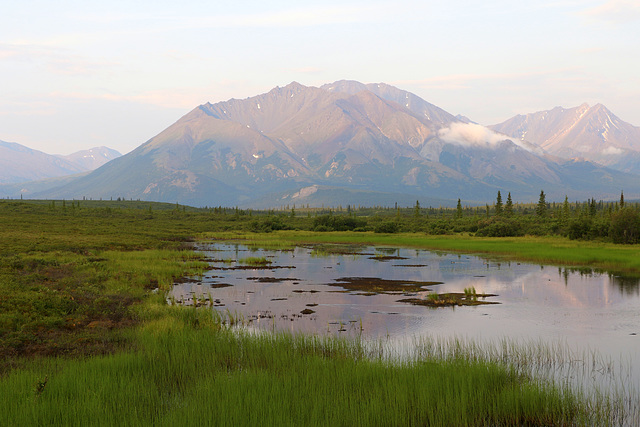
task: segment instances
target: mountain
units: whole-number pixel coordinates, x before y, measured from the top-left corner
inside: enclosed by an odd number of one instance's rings
[[[587,103],[577,107],[568,109],[557,107],[551,110],[516,116],[502,123],[489,127],[494,130],[518,139],[530,141],[538,145],[551,154],[568,159],[580,158],[599,163],[624,172],[640,173],[640,128],[634,126],[621,120],[601,104],[590,107]]]
[[[81,167],[65,159],[50,155],[37,150],[34,150],[19,144],[15,143],[0,141],[0,183],[14,183],[23,182],[79,173],[83,171]]]
[[[0,141],[0,184],[13,184],[31,181],[41,180],[75,174],[91,170],[120,155],[117,151],[104,147],[83,151],[67,156],[59,156],[47,154],[16,143]]]
[[[617,197],[622,187],[628,197],[640,192],[636,177],[585,162],[559,160],[533,144],[501,134],[479,125],[466,122],[406,91],[384,84],[366,84],[350,81],[340,81],[320,87],[308,87],[295,82],[254,97],[200,105],[162,132],[131,152],[108,163],[94,171],[57,188],[35,193],[31,197],[58,198],[102,198],[119,197],[196,205],[277,206],[288,200],[298,200],[300,204],[327,205],[326,200],[350,200],[350,204],[369,204],[378,196],[383,200],[456,200],[483,201],[494,200],[498,190],[510,191],[519,199],[536,200],[542,188],[551,197]]]
[[[85,171],[89,171],[94,170],[112,160],[121,156],[122,154],[115,150],[104,146],[96,147],[86,150],[79,151],[65,156],[61,155],[57,155],[57,157],[62,158],[80,167]]]

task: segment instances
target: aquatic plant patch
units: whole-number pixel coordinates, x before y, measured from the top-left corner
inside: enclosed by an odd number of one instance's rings
[[[336,279],[333,283],[326,283],[330,286],[338,286],[348,291],[366,292],[371,294],[392,293],[423,292],[428,291],[427,286],[432,286],[441,284],[443,282],[425,282],[406,280],[401,280],[385,279],[373,277],[345,277]]]

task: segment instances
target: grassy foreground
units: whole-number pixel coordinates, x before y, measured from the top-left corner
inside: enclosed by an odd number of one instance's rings
[[[585,401],[570,392],[523,377],[509,367],[457,358],[389,362],[356,342],[291,335],[252,335],[225,330],[220,317],[210,310],[166,306],[164,293],[179,276],[201,272],[205,264],[183,244],[195,235],[222,238],[248,236],[233,233],[233,218],[224,221],[213,215],[171,210],[93,208],[88,204],[59,207],[15,202],[0,202],[0,394],[0,425],[426,425],[564,425],[593,423]],[[455,247],[456,239],[408,235],[375,235],[371,233],[326,233],[282,232],[251,236],[278,246],[303,241],[332,241],[425,247],[442,242],[440,249],[480,252],[473,247]]]
[[[138,349],[79,361],[47,359],[11,373],[0,381],[0,425],[286,425],[422,425],[453,426],[486,425],[568,425],[586,422],[586,410],[576,398],[544,384],[533,382],[504,367],[487,363],[472,363],[462,359],[443,361],[386,362],[368,353],[356,342],[325,338],[270,334],[251,336],[220,328],[219,320],[209,311],[186,308],[156,307],[150,311],[144,325],[131,333]]]

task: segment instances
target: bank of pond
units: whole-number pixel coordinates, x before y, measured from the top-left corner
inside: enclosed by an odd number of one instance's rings
[[[0,425],[614,425],[636,425],[639,421],[636,379],[590,349],[574,352],[555,340],[526,341],[476,340],[497,325],[521,332],[520,314],[509,316],[520,294],[504,285],[504,277],[522,277],[522,289],[536,290],[534,301],[551,309],[539,315],[574,332],[589,316],[608,326],[612,307],[626,316],[637,315],[638,280],[625,276],[640,272],[637,246],[549,237],[481,238],[463,230],[447,237],[403,232],[405,226],[454,223],[422,211],[372,212],[366,230],[342,232],[311,231],[316,214],[302,211],[259,215],[234,209],[196,211],[175,205],[161,211],[154,203],[133,209],[104,203],[95,207],[88,201],[34,203],[2,201],[0,213]],[[601,341],[611,349],[634,338],[637,321],[625,316]],[[617,383],[597,390],[576,386],[573,379],[579,371],[589,376],[602,374]],[[211,239],[243,238],[223,253]],[[441,340],[420,328],[427,326],[456,333]],[[449,276],[460,266],[474,282],[465,284]],[[290,259],[301,261],[308,255],[311,277]],[[485,265],[467,253],[494,253]],[[563,317],[560,301],[573,301],[577,304]],[[602,281],[599,293],[593,294],[584,283]],[[337,249],[327,243],[358,243]],[[275,226],[258,234],[264,222]],[[587,315],[574,316],[582,304]],[[544,281],[530,270],[542,270]],[[291,230],[277,230],[281,223]]]
[[[381,346],[366,345],[356,340],[281,333],[248,333],[224,327],[214,311],[180,307],[156,307],[139,330],[131,331],[134,348],[111,355],[80,360],[48,359],[34,361],[2,378],[0,382],[0,424],[5,425],[321,425],[435,425],[439,426],[500,425],[601,425],[624,421],[617,407],[620,403],[610,400],[595,403],[568,388],[524,375],[515,368],[492,362],[475,361],[463,351],[446,358],[388,358]]]
[[[513,316],[513,307],[502,314],[490,311],[515,305],[509,291],[490,293],[482,290],[528,276],[530,284],[555,275],[569,297],[577,278],[602,280],[599,274],[582,270],[542,270],[542,276],[531,275],[541,267],[457,254],[392,247],[323,244],[271,247],[244,242],[196,242],[193,247],[208,266],[168,287],[160,285],[135,309],[139,327],[120,331],[126,347],[112,354],[79,359],[57,358],[26,359],[0,379],[0,425],[432,425],[436,426],[587,425],[633,425],[639,420],[634,379],[623,378],[612,387],[584,388],[569,378],[609,369],[605,376],[620,380],[619,368],[591,352],[576,353],[545,340],[524,342],[506,339],[483,344],[472,337],[484,326],[477,320]],[[471,337],[431,338],[414,325],[440,318],[456,331],[455,315],[466,316]],[[633,283],[620,287],[621,296],[634,290]],[[467,277],[473,285],[454,291],[466,285],[459,276]],[[404,331],[404,341],[398,339],[398,331]]]

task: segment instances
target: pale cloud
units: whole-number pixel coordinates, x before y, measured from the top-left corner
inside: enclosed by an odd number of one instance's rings
[[[443,141],[460,145],[469,145],[483,147],[492,147],[509,138],[504,135],[499,134],[481,125],[470,123],[452,123],[449,127],[443,128],[439,130],[438,135]]]
[[[462,123],[456,122],[450,124],[448,127],[440,129],[438,133],[439,138],[444,141],[450,143],[463,146],[471,146],[483,148],[494,148],[506,141],[510,141],[516,145],[528,151],[532,151],[542,153],[542,150],[525,141],[514,140],[503,134],[498,133],[482,125],[471,123]]]
[[[267,11],[256,13],[244,13],[218,14],[206,13],[201,16],[173,14],[172,15],[128,14],[108,13],[100,15],[93,14],[75,15],[74,19],[81,21],[91,21],[100,24],[112,25],[123,22],[138,23],[142,26],[137,30],[145,31],[212,28],[283,27],[308,27],[337,24],[350,24],[366,22],[385,22],[392,16],[399,16],[407,13],[407,8],[397,4],[379,3],[345,4],[330,6],[317,6],[286,8],[281,10]]]
[[[174,110],[179,109],[187,111],[207,102],[213,103],[243,96],[252,96],[265,90],[263,88],[254,86],[246,82],[225,80],[221,80],[215,84],[204,87],[200,86],[194,87],[188,86],[148,90],[139,90],[129,94],[106,92],[53,91],[48,94],[48,99],[65,99],[87,101],[103,101],[124,102],[150,105]],[[240,92],[240,87],[244,93]]]
[[[482,81],[500,81],[527,80],[536,77],[544,77],[564,74],[568,72],[576,73],[576,69],[562,68],[564,69],[536,70],[524,72],[498,73],[477,73],[455,74],[438,76],[417,80],[404,80],[391,82],[391,84],[398,85],[407,85],[424,88],[453,89],[467,89],[471,86],[473,82]]]
[[[5,100],[4,104],[0,110],[0,116],[22,116],[27,117],[50,116],[55,115],[55,106],[49,102],[9,102]]]
[[[120,95],[112,93],[89,93],[69,91],[70,92],[53,92],[49,93],[49,98],[54,99],[64,99],[84,101],[93,101],[97,100],[121,102],[129,102],[145,104],[168,108],[193,108],[202,102],[202,89],[186,89],[153,90],[146,91],[130,95]]]
[[[87,75],[102,72],[118,64],[104,61],[97,61],[62,48],[43,45],[11,43],[13,44],[0,44],[0,59],[31,64],[38,66],[44,66],[50,73],[69,75]]]
[[[624,150],[613,146],[610,146],[603,150],[602,149],[602,154],[607,155],[619,155],[624,153]]]
[[[584,54],[589,54],[587,55],[594,54],[598,54],[606,51],[606,49],[602,47],[590,47],[588,48],[581,49],[577,52]]]
[[[324,70],[320,69],[322,68],[310,66],[308,67],[304,67],[296,68],[288,70],[289,72],[303,74],[315,74],[320,72]]]
[[[597,20],[601,20],[610,23],[620,23],[640,20],[640,3],[636,0],[609,0],[595,7],[584,10],[580,14],[589,18]]]

